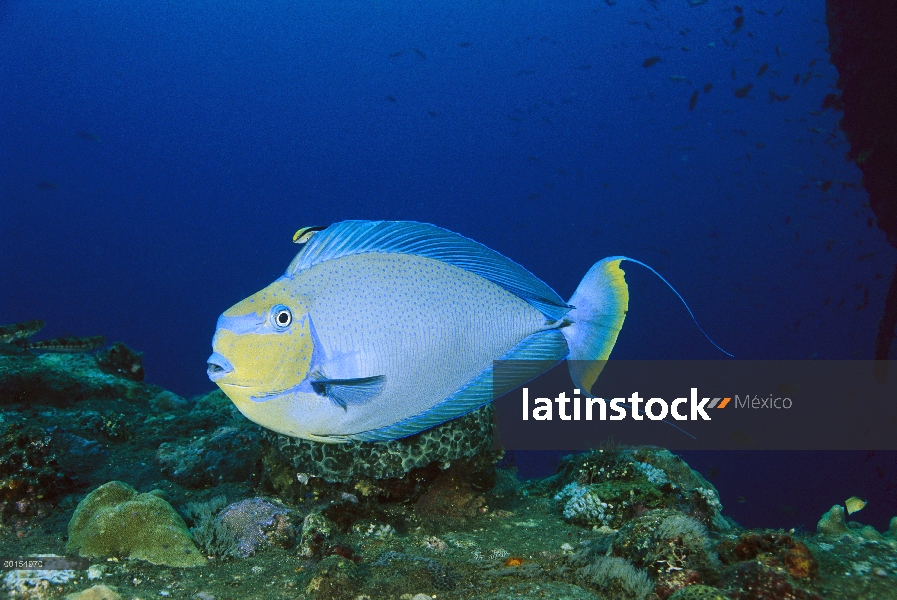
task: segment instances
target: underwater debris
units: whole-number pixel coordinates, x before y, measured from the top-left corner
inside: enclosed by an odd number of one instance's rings
[[[103,371],[124,377],[133,381],[143,381],[145,374],[142,362],[142,353],[135,352],[121,342],[116,342],[108,350],[98,353],[96,359],[98,364]]]

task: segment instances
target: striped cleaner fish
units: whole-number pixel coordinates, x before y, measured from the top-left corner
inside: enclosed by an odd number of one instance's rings
[[[228,309],[219,317],[207,373],[247,418],[278,433],[321,442],[384,441],[409,436],[479,408],[492,400],[492,372],[495,359],[520,359],[518,364],[539,365],[539,372],[521,372],[517,386],[543,372],[547,363],[556,364],[564,359],[604,361],[609,357],[628,309],[628,292],[621,261],[639,262],[620,256],[603,259],[591,268],[568,303],[525,268],[477,242],[435,226],[413,222],[345,221],[323,229],[307,228],[298,231],[293,241],[306,242],[283,276],[265,288]],[[576,387],[590,391],[604,363],[596,362],[588,369],[570,368]]]
[[[39,354],[46,353],[89,353],[106,346],[106,340],[104,336],[77,337],[63,337],[46,340],[35,341],[19,340],[14,344],[22,348]]]

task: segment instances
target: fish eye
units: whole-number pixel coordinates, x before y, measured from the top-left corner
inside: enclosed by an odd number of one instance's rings
[[[285,329],[292,323],[292,313],[288,308],[281,306],[274,308],[273,315],[273,321],[275,326],[280,329]]]

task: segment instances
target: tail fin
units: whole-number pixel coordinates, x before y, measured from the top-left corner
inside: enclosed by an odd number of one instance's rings
[[[573,380],[583,393],[588,394],[601,372],[617,339],[628,309],[629,294],[623,271],[619,266],[624,257],[609,257],[593,265],[581,282],[568,303],[575,307],[565,316],[573,323],[561,329],[569,346],[568,363]]]
[[[625,260],[640,265],[653,273],[665,283],[683,303],[698,328],[711,344],[728,356],[734,356],[716,344],[702,328],[682,296],[664,277],[645,263],[623,256],[608,257],[592,266],[569,301],[574,308],[566,316],[573,323],[561,329],[569,347],[568,363],[573,380],[583,393],[589,393],[611,352],[628,310],[628,289],[620,263]]]

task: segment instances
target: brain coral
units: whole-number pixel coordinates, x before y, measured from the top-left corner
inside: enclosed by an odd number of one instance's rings
[[[168,502],[152,492],[140,494],[132,487],[119,481],[112,481],[101,486],[90,493],[79,503],[68,526],[69,539],[65,550],[70,553],[77,551],[80,556],[101,557],[115,556],[146,560],[154,564],[181,567],[205,565],[206,560],[194,543],[183,520]]]

